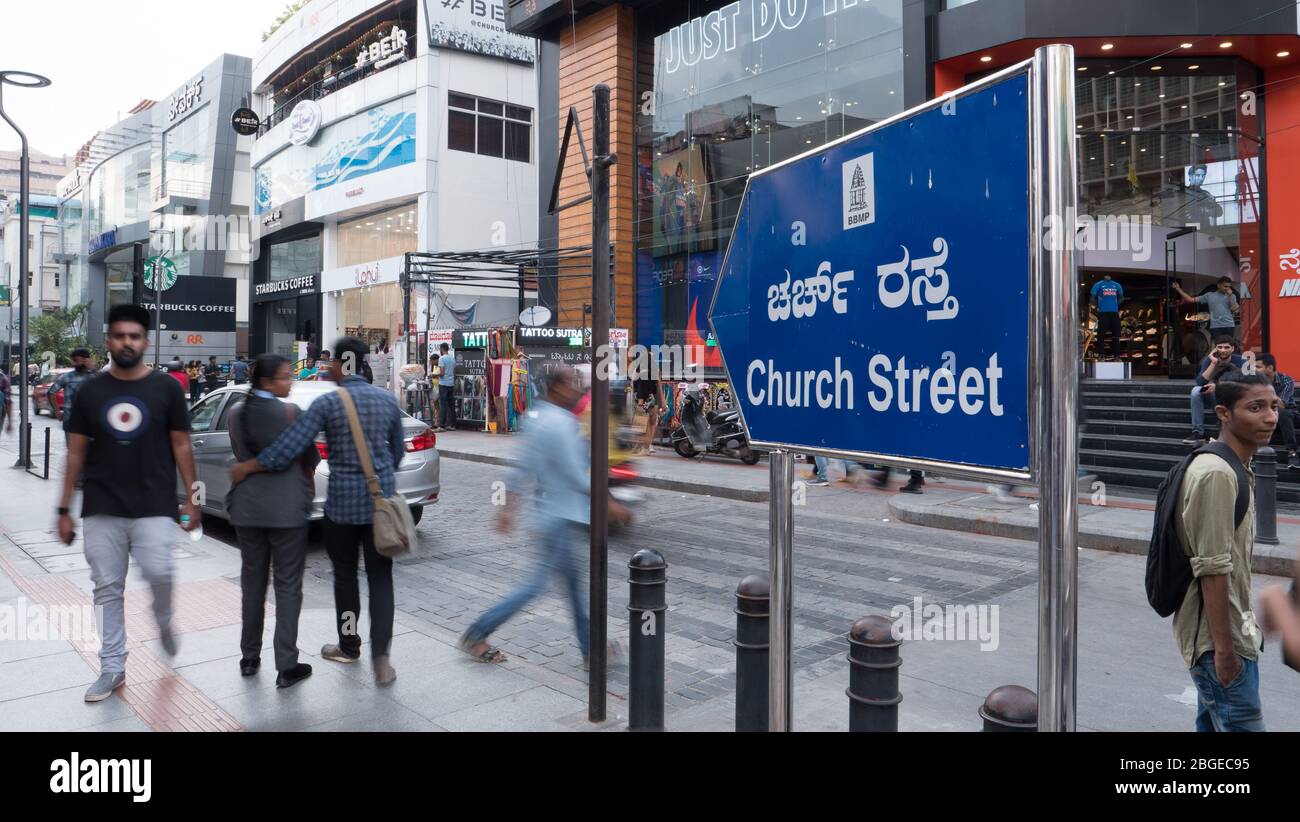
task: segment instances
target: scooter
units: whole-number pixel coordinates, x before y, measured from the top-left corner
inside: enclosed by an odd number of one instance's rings
[[[670,433],[670,441],[676,453],[685,458],[693,458],[701,452],[736,457],[749,466],[759,462],[760,454],[749,447],[748,439],[740,420],[739,411],[705,412],[697,389],[687,391],[683,396],[680,416],[681,424]]]

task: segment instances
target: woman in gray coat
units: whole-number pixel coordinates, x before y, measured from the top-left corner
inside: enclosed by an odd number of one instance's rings
[[[273,641],[278,687],[287,688],[311,675],[311,666],[298,661],[297,639],[307,538],[307,518],[314,494],[314,471],[320,455],[312,448],[285,471],[257,473],[232,488],[226,500],[231,523],[235,526],[242,557],[242,624],[240,672],[249,677],[259,670],[268,577],[274,567],[276,622]],[[244,401],[232,408],[229,426],[233,451],[239,462],[255,457],[293,422],[298,408],[281,400],[288,396],[293,380],[292,366],[286,358],[275,354],[261,354],[254,361],[251,387]]]

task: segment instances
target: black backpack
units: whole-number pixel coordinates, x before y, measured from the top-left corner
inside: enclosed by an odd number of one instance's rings
[[[1201,454],[1210,453],[1221,457],[1233,468],[1237,479],[1237,495],[1235,503],[1235,527],[1240,527],[1249,508],[1250,483],[1240,459],[1225,443],[1212,441],[1196,449],[1166,474],[1158,489],[1154,525],[1148,552],[1145,582],[1149,603],[1162,618],[1177,612],[1194,577],[1189,556],[1177,533],[1176,524],[1180,505],[1183,476],[1190,463]]]

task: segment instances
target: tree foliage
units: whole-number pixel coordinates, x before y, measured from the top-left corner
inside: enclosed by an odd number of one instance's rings
[[[277,17],[269,29],[263,32],[261,39],[264,42],[268,39],[286,22],[298,11],[308,4],[309,0],[296,0],[296,2],[288,3]]]
[[[90,303],[83,303],[66,309],[61,308],[30,319],[29,336],[34,356],[44,366],[47,359],[46,351],[53,355],[50,365],[54,367],[71,365],[71,351],[79,347],[88,347],[84,330],[84,324]],[[102,352],[97,352],[98,361],[103,362]]]

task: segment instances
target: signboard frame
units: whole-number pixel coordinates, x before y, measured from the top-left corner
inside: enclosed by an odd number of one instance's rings
[[[1030,184],[1029,223],[1026,228],[1029,269],[1029,315],[1026,326],[1030,330],[1028,365],[1028,464],[1025,471],[866,451],[838,450],[780,440],[762,439],[753,436],[746,418],[744,401],[736,404],[752,447],[763,450],[779,450],[874,464],[895,468],[931,471],[954,477],[989,482],[1031,484],[1038,482],[1040,471],[1036,458],[1040,428],[1034,423],[1043,387],[1034,364],[1040,361],[1042,342],[1033,330],[1045,328],[1046,310],[1041,299],[1045,260],[1039,254],[1043,222],[1035,216],[1047,213],[1038,207],[1039,140],[1035,125],[1039,103],[1034,92],[1035,59],[1031,58],[1001,70],[961,88],[824,144],[756,171],[747,179],[742,199],[749,196],[754,180],[844,144],[947,105],[959,105],[961,99],[1022,74],[1028,78],[1029,99],[1027,128],[1029,151],[1026,161]],[[714,311],[727,280],[731,256],[736,249],[734,232],[725,252],[708,313],[709,330],[719,342],[724,371],[732,385],[744,385],[737,380],[713,321]]]
[[[771,587],[769,724],[772,730],[789,731],[792,714],[792,516],[793,452],[875,463],[897,468],[929,470],[953,477],[1039,485],[1038,730],[1073,731],[1076,723],[1078,553],[1077,396],[1079,379],[1077,261],[1074,251],[1074,217],[1078,212],[1073,47],[1049,44],[1036,50],[1034,57],[858,131],[758,171],[747,180],[742,200],[750,196],[753,180],[838,146],[960,100],[1014,77],[1025,75],[1027,92],[1028,254],[1027,470],[1010,470],[941,460],[822,448],[750,437],[752,447],[770,451],[769,556]],[[736,244],[733,232],[709,309],[709,327],[719,342],[727,379],[737,386],[724,342],[712,319],[728,276],[730,259]],[[744,402],[737,402],[743,426],[750,433]],[[1048,231],[1053,219],[1058,232]]]

